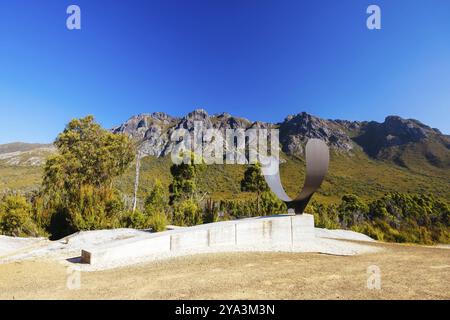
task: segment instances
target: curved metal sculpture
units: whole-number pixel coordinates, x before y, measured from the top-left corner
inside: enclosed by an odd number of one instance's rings
[[[279,172],[279,160],[271,157],[269,159],[268,165],[262,167],[262,173],[269,187],[278,197],[278,198],[286,203],[287,207],[294,210],[296,214],[302,214],[314,193],[318,190],[324,179],[328,170],[329,162],[329,149],[325,142],[319,139],[310,139],[307,143],[305,151],[306,165],[306,176],[303,188],[295,199],[291,199],[286,193],[282,185]]]

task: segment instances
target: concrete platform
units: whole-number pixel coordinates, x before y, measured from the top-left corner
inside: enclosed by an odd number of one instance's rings
[[[255,248],[264,247],[265,249],[276,248],[286,249],[300,247],[315,240],[314,217],[308,214],[301,215],[281,215],[220,222],[172,230],[156,233],[150,233],[145,238],[120,240],[110,245],[82,249],[81,258],[82,263],[94,265],[101,264],[109,264],[126,259],[136,260],[146,257],[163,258],[172,256],[229,250],[235,251],[240,249],[244,252],[248,248]]]

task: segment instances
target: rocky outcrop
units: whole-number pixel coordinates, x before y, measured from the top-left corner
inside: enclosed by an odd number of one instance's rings
[[[169,129],[173,128],[181,119],[174,117],[162,112],[156,112],[149,114],[142,114],[134,116],[118,127],[111,129],[115,133],[122,133],[126,134],[139,142],[139,150],[142,155],[149,155],[158,157],[163,155],[168,143],[169,143],[170,135]]]
[[[189,131],[193,131],[195,122],[201,122],[203,130],[209,129],[213,128],[219,130],[224,134],[226,129],[271,128],[272,124],[261,122],[252,122],[244,118],[235,117],[227,113],[223,113],[210,116],[205,109],[196,109],[185,116],[181,118],[172,117],[164,113],[159,112],[150,114],[142,114],[131,118],[119,126],[111,130],[116,133],[124,133],[138,141],[139,145],[139,150],[142,155],[163,156],[168,155],[174,148],[175,144],[170,138],[175,129],[185,129]]]
[[[352,140],[337,122],[322,119],[303,112],[299,114],[287,117],[284,122],[280,124],[280,141],[286,153],[296,155],[303,155],[303,147],[308,139],[313,138],[317,138],[323,140],[331,147],[337,150],[348,152],[354,148]]]
[[[377,157],[382,150],[389,147],[406,145],[410,143],[416,143],[424,140],[428,138],[433,138],[439,135],[441,135],[439,131],[431,128],[414,119],[406,119],[396,116],[388,116],[383,123],[374,122],[374,121],[366,123],[362,130],[361,134],[354,139],[370,156]]]

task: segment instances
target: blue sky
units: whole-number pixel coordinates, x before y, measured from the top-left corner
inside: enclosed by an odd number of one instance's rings
[[[86,0],[1,0],[0,8],[0,143],[16,141],[51,142],[71,118],[93,114],[104,127],[112,127],[139,113],[161,111],[180,116],[200,106],[211,113],[226,112],[256,120],[278,122],[287,115],[306,111],[324,118],[381,121],[388,115],[394,114],[419,120],[450,134],[450,0],[368,1],[360,0],[320,1],[282,0]],[[382,12],[382,30],[372,31],[366,28],[366,9],[370,3],[380,5]],[[69,31],[66,27],[66,8],[71,4],[79,5],[82,12],[82,31]]]

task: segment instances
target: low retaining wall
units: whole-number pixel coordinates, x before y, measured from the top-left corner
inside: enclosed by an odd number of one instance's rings
[[[81,262],[93,265],[127,259],[135,259],[148,256],[165,256],[173,254],[191,254],[212,251],[219,248],[224,249],[228,248],[233,249],[264,244],[268,246],[295,246],[315,238],[314,219],[312,215],[304,214],[302,215],[284,215],[244,219],[207,224],[156,233],[149,233],[148,237],[136,239],[132,238],[122,240],[111,245],[98,248],[85,248],[81,254]]]

